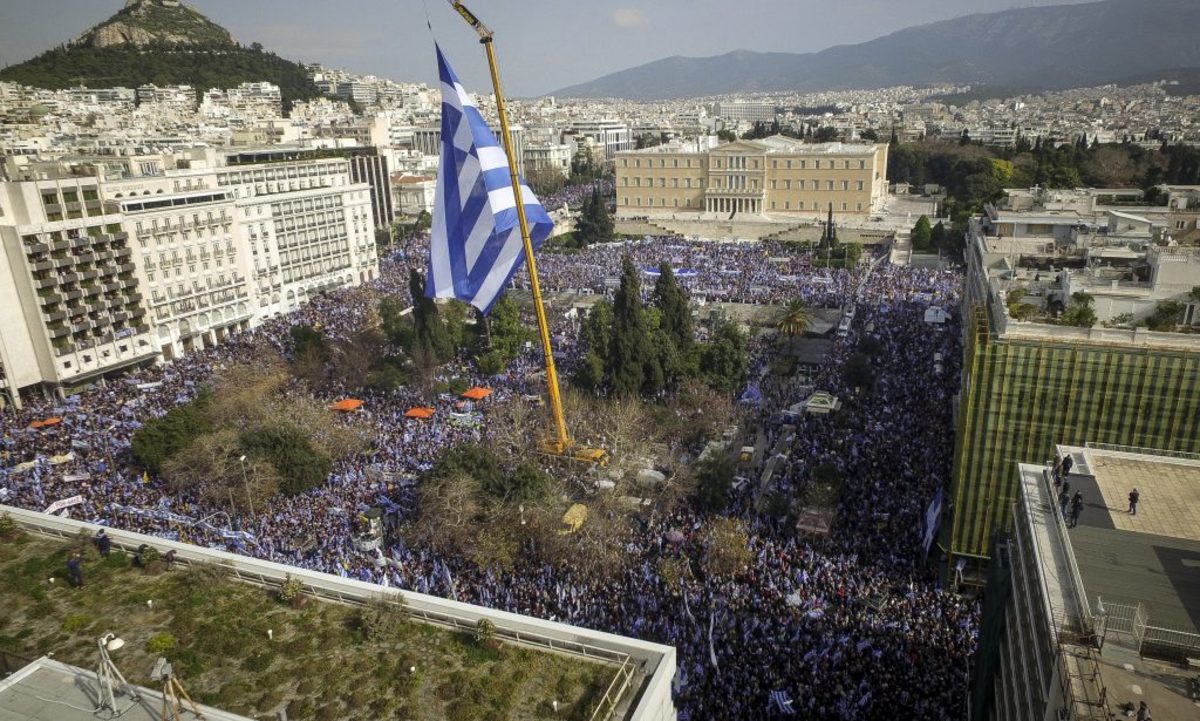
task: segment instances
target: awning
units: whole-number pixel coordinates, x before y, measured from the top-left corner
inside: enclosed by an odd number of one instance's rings
[[[481,400],[489,396],[493,392],[491,389],[477,386],[469,389],[462,394],[462,397],[472,400]]]
[[[336,411],[353,411],[359,409],[364,403],[362,400],[350,398],[346,398],[338,401],[330,406],[330,409]]]
[[[405,417],[409,418],[424,419],[429,419],[434,415],[435,409],[427,407],[414,407],[405,412]]]

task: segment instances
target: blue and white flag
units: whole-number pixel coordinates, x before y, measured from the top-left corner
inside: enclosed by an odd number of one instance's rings
[[[436,298],[458,298],[487,313],[525,258],[507,156],[438,47],[437,53],[442,91],[441,154],[432,224],[431,250],[425,295]],[[521,180],[521,194],[534,250],[550,235],[553,224],[532,190]]]
[[[792,707],[794,702],[784,691],[778,690],[769,691],[769,696],[768,707],[776,706],[783,715],[794,715],[795,711]]]

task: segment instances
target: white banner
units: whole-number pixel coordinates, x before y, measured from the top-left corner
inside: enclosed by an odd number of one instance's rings
[[[44,513],[53,514],[65,508],[83,503],[85,499],[82,495],[77,495],[54,502],[50,506],[45,509]]]

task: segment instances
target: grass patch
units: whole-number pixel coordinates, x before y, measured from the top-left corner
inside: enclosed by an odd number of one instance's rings
[[[87,548],[87,540],[54,541],[27,536],[0,544],[0,608],[0,647],[29,658],[52,653],[56,659],[89,669],[94,663],[96,637],[111,630],[127,642],[113,659],[132,684],[154,686],[148,675],[160,654],[170,659],[187,690],[198,701],[251,717],[272,717],[277,709],[286,708],[289,718],[353,720],[379,719],[524,721],[543,718],[586,719],[614,673],[611,667],[511,646],[477,643],[472,632],[454,633],[425,624],[397,619],[399,609],[377,605],[363,609],[313,601],[300,610],[282,604],[265,590],[226,579],[217,569],[180,569],[153,575],[131,566],[128,557],[116,550],[106,559],[85,551],[84,588],[72,588],[65,579],[68,553]],[[560,714],[548,713],[550,699],[560,702]]]

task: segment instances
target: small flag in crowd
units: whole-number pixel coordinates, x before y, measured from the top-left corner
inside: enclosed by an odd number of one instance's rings
[[[771,691],[769,694],[769,702],[768,707],[773,706],[777,707],[782,714],[789,715],[794,715],[796,711],[792,708],[793,700],[783,691]]]
[[[441,156],[436,188],[426,295],[436,298],[458,298],[487,313],[525,257],[507,156],[438,47],[437,54],[442,91]],[[551,233],[553,223],[531,189],[521,181],[521,197],[535,250]]]

